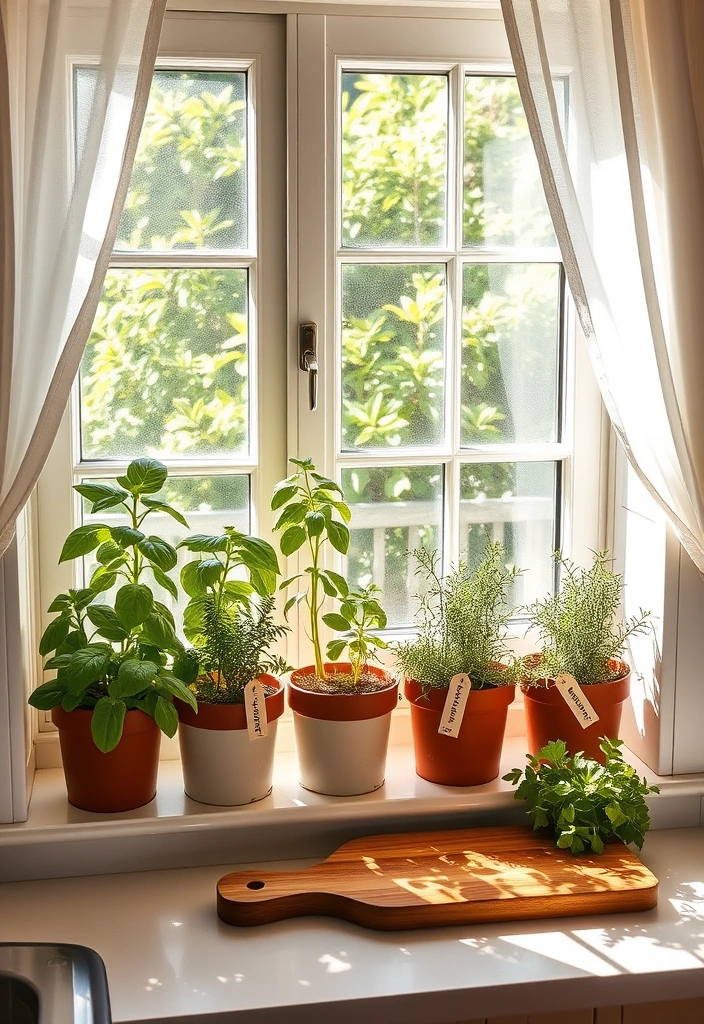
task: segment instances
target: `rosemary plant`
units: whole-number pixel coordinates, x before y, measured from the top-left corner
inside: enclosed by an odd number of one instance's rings
[[[417,564],[416,573],[423,581],[423,593],[419,595],[418,638],[395,645],[395,653],[399,666],[408,678],[417,680],[424,689],[447,687],[455,674],[467,673],[474,689],[483,689],[516,682],[518,667],[505,642],[507,623],[514,610],[507,604],[508,592],[521,570],[506,565],[504,547],[498,543],[488,543],[482,560],[475,569],[470,569],[462,562],[443,577],[438,570],[439,560],[438,553],[420,549],[413,552]]]
[[[649,613],[641,610],[624,622],[617,619],[623,590],[622,578],[610,568],[608,551],[594,552],[591,568],[580,568],[557,552],[554,556],[561,566],[561,581],[559,589],[555,594],[533,604],[529,609],[530,625],[538,630],[541,642],[541,656],[535,663],[527,662],[524,672],[526,683],[532,683],[564,673],[570,673],[581,686],[598,684],[617,678],[621,673],[613,667],[612,661],[621,659],[629,637],[647,632]]]

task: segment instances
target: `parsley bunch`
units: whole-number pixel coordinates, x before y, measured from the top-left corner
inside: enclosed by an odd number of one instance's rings
[[[528,765],[523,773],[517,767],[502,778],[514,785],[519,784],[514,798],[525,800],[529,805],[527,813],[536,829],[545,827],[552,830],[557,846],[578,855],[588,849],[595,853],[602,853],[606,842],[617,839],[626,844],[634,843],[640,849],[650,825],[650,818],[645,796],[660,791],[638,777],[635,769],[624,761],[620,748],[622,740],[602,738],[600,746],[606,757],[605,766],[579,752],[570,758],[563,740],[550,742],[534,756],[527,755]]]

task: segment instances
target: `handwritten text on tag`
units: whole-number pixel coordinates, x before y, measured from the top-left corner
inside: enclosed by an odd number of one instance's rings
[[[249,682],[244,689],[244,700],[249,740],[264,738],[268,735],[268,723],[265,699],[266,693],[264,685],[256,679]]]
[[[471,681],[469,676],[462,673],[452,677],[450,683],[439,726],[438,733],[454,739],[458,736],[464,715],[467,701],[471,688]]]
[[[599,717],[585,695],[582,689],[572,675],[565,673],[556,677],[555,684],[561,695],[583,729],[599,721]]]

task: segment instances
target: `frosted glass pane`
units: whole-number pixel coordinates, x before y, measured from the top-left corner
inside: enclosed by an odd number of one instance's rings
[[[345,246],[365,247],[441,245],[445,239],[447,176],[448,79],[446,75],[416,74],[344,73],[342,78],[342,240]]]
[[[80,379],[82,454],[85,459],[202,456],[241,453],[248,451],[248,398],[247,271],[238,269],[195,269],[183,270],[151,268],[109,270],[82,364]]]
[[[443,487],[443,466],[388,467],[370,467],[342,470],[342,485],[352,509],[351,538],[346,573],[348,579],[354,586],[365,586],[372,582],[383,589],[381,601],[391,624],[409,624],[413,619],[417,606],[411,596],[416,592],[415,561],[408,552],[423,545],[433,551],[441,546]]]
[[[468,76],[465,81],[464,142],[464,245],[556,245],[551,219],[545,199],[537,163],[515,77],[492,77]],[[562,90],[557,82],[558,96]]]
[[[551,264],[473,264],[465,266],[463,271],[461,436],[463,445],[509,442],[548,442],[558,440],[558,389],[560,302],[560,268]]]
[[[505,546],[509,561],[526,571],[516,582],[512,600],[517,605],[528,604],[552,591],[554,583],[553,552],[557,545],[556,526],[556,493],[558,465],[553,462],[466,464],[460,467],[460,556],[474,566],[480,560],[488,539],[501,541]]]
[[[155,71],[143,127],[116,244],[118,250],[174,250],[210,248],[219,250],[247,246],[247,74],[227,72]]]
[[[444,412],[445,265],[374,265],[345,264],[342,268],[342,445],[345,450],[438,444],[443,436]]]

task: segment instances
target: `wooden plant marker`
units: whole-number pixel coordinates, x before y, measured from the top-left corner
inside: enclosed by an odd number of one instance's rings
[[[496,921],[629,912],[652,909],[656,904],[658,881],[633,852],[620,843],[609,844],[601,855],[577,856],[556,848],[548,837],[533,832],[529,827],[516,826],[366,837],[346,843],[322,863],[310,868],[276,873],[236,872],[221,877],[217,887],[218,916],[226,923],[243,926],[258,925],[300,916],[319,915],[338,917],[369,928],[385,930],[420,928]]]

